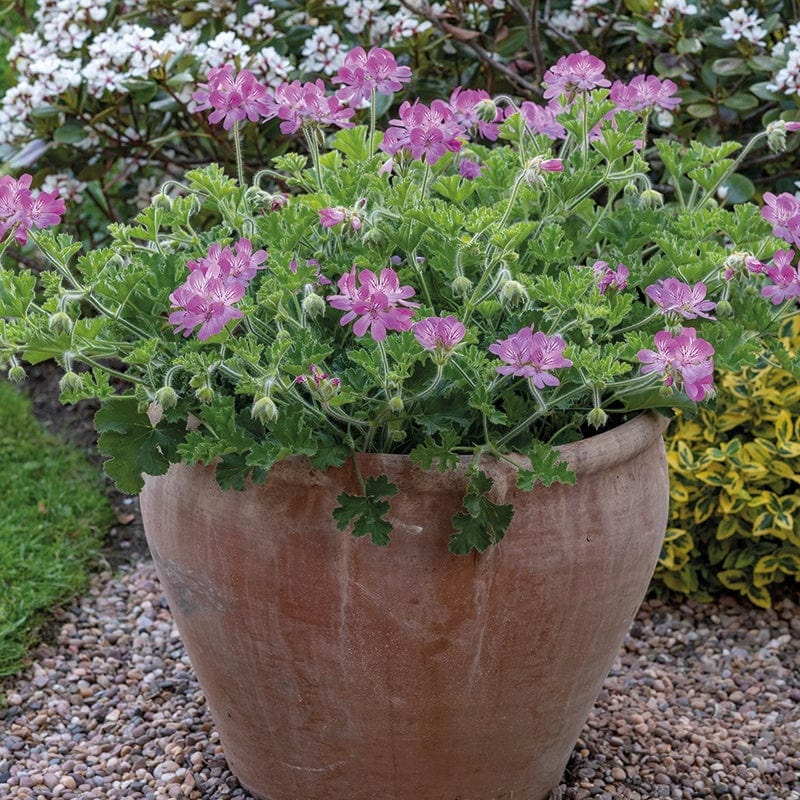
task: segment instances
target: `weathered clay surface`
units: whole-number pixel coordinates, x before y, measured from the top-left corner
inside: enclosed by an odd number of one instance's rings
[[[646,415],[612,431],[562,449],[578,476],[577,485],[517,491],[511,468],[487,461],[498,488],[496,499],[516,504],[516,516],[503,543],[483,554],[460,557],[447,553],[451,516],[460,509],[464,477],[421,470],[401,456],[359,455],[362,474],[386,474],[401,487],[390,514],[395,530],[391,544],[384,549],[337,531],[330,515],[341,490],[358,491],[351,466],[319,474],[302,458],[279,463],[266,484],[243,493],[219,491],[210,468],[175,465],[165,477],[148,478],[141,502],[148,539],[170,605],[218,728],[229,764],[242,783],[266,800],[541,800],[558,783],[573,746],[641,602],[659,552],[668,510],[667,470],[660,436],[665,421]]]

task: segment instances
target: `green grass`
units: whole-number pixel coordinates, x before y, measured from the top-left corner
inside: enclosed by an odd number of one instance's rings
[[[9,384],[0,381],[0,676],[14,673],[23,665],[42,624],[53,606],[68,600],[87,585],[89,572],[98,552],[99,545],[113,518],[112,509],[104,494],[99,470],[87,462],[79,451],[56,440],[42,428],[32,415],[28,401]]]

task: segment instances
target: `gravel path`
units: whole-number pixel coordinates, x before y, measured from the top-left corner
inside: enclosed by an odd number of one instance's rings
[[[800,605],[784,600],[775,611],[764,612],[728,599],[706,606],[689,603],[674,608],[651,600],[643,606],[572,757],[563,782],[551,800],[685,798],[761,800],[800,800]],[[32,668],[6,684],[6,707],[0,710],[0,799],[125,800],[250,798],[229,772],[214,728],[161,594],[150,561],[143,561],[96,577],[89,596],[63,614],[55,645],[41,647]]]

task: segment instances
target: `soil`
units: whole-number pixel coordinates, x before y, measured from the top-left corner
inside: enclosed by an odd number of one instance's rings
[[[95,401],[82,401],[74,405],[62,405],[59,399],[59,381],[63,372],[50,361],[28,368],[28,378],[20,387],[31,399],[34,414],[41,424],[56,437],[77,447],[101,472],[103,459],[97,447],[97,435],[92,418],[100,405]],[[121,565],[135,562],[149,556],[141,520],[138,498],[119,492],[110,480],[106,478],[106,492],[118,522],[110,528],[102,549],[102,557],[114,571]]]

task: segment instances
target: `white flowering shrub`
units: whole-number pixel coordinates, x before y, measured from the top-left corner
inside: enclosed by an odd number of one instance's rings
[[[206,77],[210,69],[231,62],[251,71],[269,88],[291,79],[319,73],[331,76],[341,65],[345,52],[355,44],[386,43],[415,64],[433,32],[433,23],[416,16],[396,0],[252,3],[244,4],[223,0],[161,4],[138,0],[41,0],[31,19],[30,29],[19,33],[6,58],[12,74],[3,76],[6,89],[0,101],[0,155],[11,170],[36,166],[38,182],[59,190],[64,198],[84,194],[98,213],[72,221],[87,239],[107,221],[125,217],[128,205],[150,197],[153,185],[208,160],[233,161],[230,139],[195,113],[191,105],[191,88]],[[256,167],[266,160],[262,145],[244,142],[249,162]],[[274,150],[286,146],[275,130]],[[18,4],[19,19],[24,19],[23,4]]]

